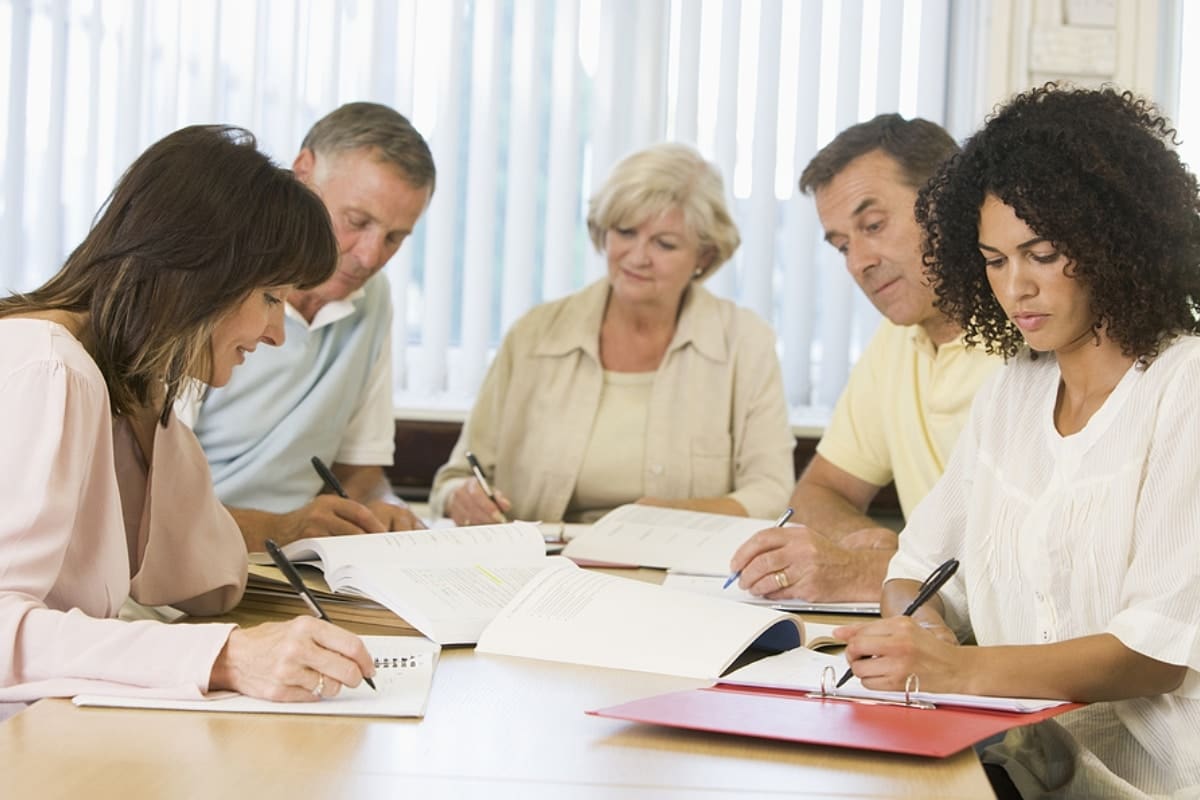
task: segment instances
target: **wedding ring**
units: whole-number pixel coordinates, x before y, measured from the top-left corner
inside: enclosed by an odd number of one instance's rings
[[[773,574],[773,576],[780,590],[787,588],[789,584],[785,570],[781,570]]]
[[[325,679],[323,674],[320,674],[316,685],[313,689],[312,693],[314,697],[321,697],[325,686]]]

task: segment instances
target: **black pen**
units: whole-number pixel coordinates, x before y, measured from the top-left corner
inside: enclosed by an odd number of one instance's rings
[[[292,564],[273,540],[267,539],[265,543],[265,547],[272,560],[288,581],[293,588],[310,608],[314,614],[324,621],[332,622],[323,610]],[[364,681],[373,689],[377,689],[372,679],[364,676]],[[319,460],[314,458],[314,464],[320,464]]]
[[[927,601],[936,594],[955,573],[959,565],[958,559],[950,559],[938,566],[934,571],[921,585],[917,594],[903,612],[901,616],[911,616]],[[836,685],[836,689],[842,687],[853,675],[853,668],[848,668]]]
[[[328,488],[342,498],[349,499],[349,496],[333,473],[318,456],[313,456],[311,462],[314,468]]]
[[[495,496],[484,474],[479,462],[472,452],[466,451],[465,456],[470,466],[476,480],[480,487],[488,497],[506,522],[510,522],[511,520],[508,515],[500,505]]]

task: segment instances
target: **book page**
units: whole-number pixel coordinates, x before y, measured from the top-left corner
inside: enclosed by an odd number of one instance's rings
[[[535,564],[474,564],[463,566],[428,567],[404,566],[392,563],[363,563],[343,572],[353,573],[342,588],[375,599],[438,644],[474,644],[484,629],[521,588],[548,564],[563,560],[542,556]]]
[[[73,699],[74,705],[155,709],[346,716],[420,717],[424,714],[440,647],[424,638],[401,636],[362,636],[362,640],[377,663],[375,681],[377,690],[373,690],[364,683],[357,687],[342,687],[337,696],[314,702],[280,703],[248,697],[231,692],[216,692],[205,696],[186,698],[166,698],[154,689],[140,694],[135,690],[126,695],[78,695]]]
[[[779,625],[792,636],[787,646],[799,646],[803,622],[789,615],[752,606],[721,601],[621,577],[584,571],[570,565],[546,569],[533,578],[484,630],[477,651],[596,666],[713,679],[767,630]]]
[[[723,588],[727,576],[701,575],[673,570],[664,578],[663,586],[751,604],[767,606],[780,610],[799,612],[832,613],[862,615],[878,615],[880,611],[879,602],[850,602],[820,603],[799,599],[784,599],[774,600],[753,595],[734,584],[727,589]]]
[[[729,684],[781,688],[812,692],[820,692],[823,669],[832,668],[832,678],[826,681],[827,689],[841,696],[904,702],[904,692],[875,691],[865,688],[857,677],[853,677],[841,688],[831,689],[849,666],[843,655],[831,655],[802,648],[764,658],[732,672],[719,682]],[[1066,701],[921,692],[915,692],[913,698],[938,705],[955,706],[1024,713],[1029,713],[1063,705]]]
[[[509,524],[313,538],[298,540],[282,547],[284,554],[292,561],[320,561],[327,577],[348,565],[371,563],[397,563],[426,566],[459,565],[502,560],[506,563],[535,562],[545,556],[545,547],[539,529],[530,523],[517,522]],[[254,562],[270,564],[270,559],[264,554],[255,554]]]
[[[632,504],[619,507],[600,519],[588,530],[575,535],[562,552],[567,557],[629,564],[664,569],[670,568],[711,575],[727,575],[731,556],[743,542],[758,531],[775,526],[773,521]]]

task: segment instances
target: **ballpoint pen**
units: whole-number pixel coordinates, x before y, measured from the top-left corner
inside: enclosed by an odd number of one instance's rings
[[[958,559],[949,559],[936,568],[920,586],[918,592],[914,598],[901,614],[903,616],[911,616],[927,601],[936,594],[955,573],[959,565]],[[848,668],[837,683],[835,688],[841,688],[853,675],[853,668]]]
[[[265,543],[265,547],[272,560],[291,585],[317,617],[325,621],[332,622],[323,610],[292,564],[273,540],[267,539]],[[372,679],[364,676],[364,681],[373,689],[377,689]],[[314,463],[319,463],[314,457]]]
[[[778,528],[784,526],[793,514],[793,508],[788,507],[775,522],[773,527]],[[723,584],[722,589],[726,589],[736,581],[740,577],[742,570],[738,571],[730,575]]]
[[[312,465],[327,487],[341,498],[349,499],[349,496],[333,473],[318,456],[312,456],[311,461]]]
[[[467,451],[465,455],[474,476],[480,487],[500,513],[505,522],[509,522],[512,520],[500,505],[496,498],[492,489],[487,481],[479,462],[472,452]]]

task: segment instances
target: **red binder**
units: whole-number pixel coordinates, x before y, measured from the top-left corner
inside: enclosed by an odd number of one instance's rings
[[[712,687],[664,694],[585,713],[597,716],[688,729],[822,745],[935,757],[945,757],[1010,728],[1035,723],[1077,708],[1081,704],[1065,704],[1029,714],[947,706],[925,709],[895,704],[867,704],[842,698],[811,697],[808,692],[719,684]]]

